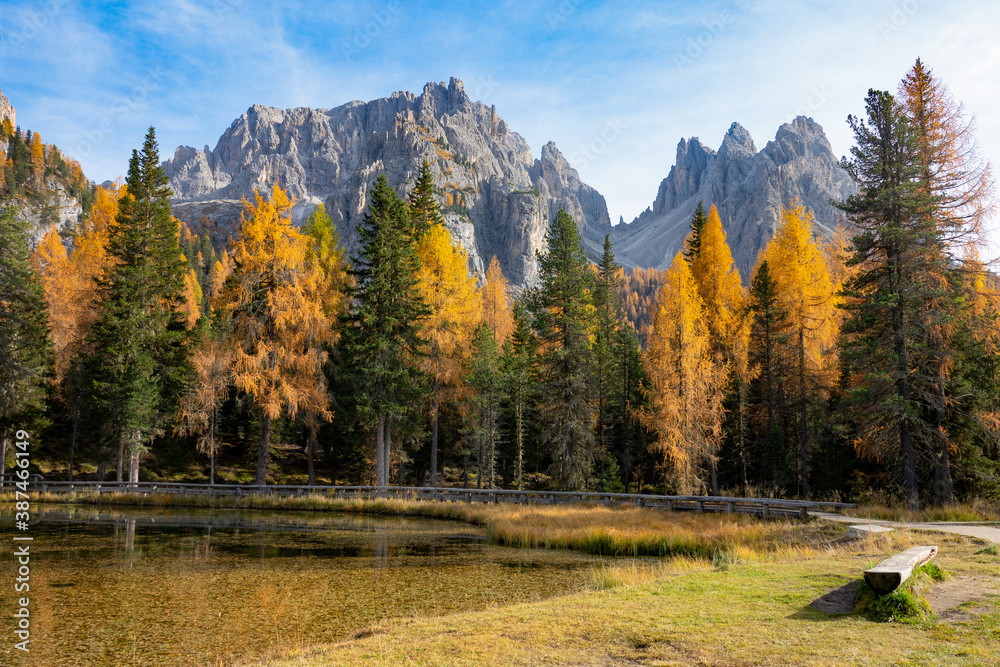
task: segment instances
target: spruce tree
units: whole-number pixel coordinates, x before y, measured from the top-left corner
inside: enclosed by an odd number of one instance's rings
[[[540,286],[531,293],[529,308],[542,351],[540,359],[540,374],[546,401],[542,408],[541,443],[547,447],[552,459],[551,473],[557,487],[568,489],[584,489],[589,482],[594,458],[595,442],[591,401],[594,396],[593,361],[589,341],[594,327],[592,292],[594,277],[582,245],[582,238],[572,217],[560,209],[546,235],[547,253],[538,253]]]
[[[346,370],[357,398],[358,417],[368,426],[374,426],[376,438],[376,486],[385,489],[389,482],[392,425],[411,409],[420,391],[420,374],[416,366],[423,353],[424,342],[419,335],[421,321],[430,313],[418,291],[417,272],[420,264],[412,234],[412,224],[407,205],[392,189],[383,173],[377,180],[371,193],[369,208],[359,229],[362,246],[352,262],[356,287],[349,290],[353,304],[342,322],[342,352],[345,358]]]
[[[88,334],[91,392],[107,434],[118,447],[118,478],[121,482],[126,458],[129,466],[129,481],[138,481],[139,462],[153,437],[162,433],[174,411],[174,401],[183,383],[187,361],[186,330],[180,308],[186,266],[179,246],[177,222],[170,214],[168,178],[160,165],[154,129],[149,129],[141,152],[133,151],[126,182],[127,192],[119,201],[116,219],[109,231],[108,249],[110,269],[97,277],[97,319]]]
[[[505,386],[504,395],[507,400],[512,417],[512,439],[515,445],[514,458],[514,483],[519,491],[523,488],[526,426],[526,414],[536,398],[537,389],[534,374],[534,367],[536,356],[536,342],[528,321],[528,316],[522,301],[518,301],[515,305],[513,313],[514,328],[504,344],[501,362]]]
[[[898,102],[887,92],[870,90],[866,100],[867,120],[848,117],[856,142],[845,165],[860,187],[859,193],[838,204],[848,214],[856,232],[853,241],[855,251],[849,263],[859,269],[845,287],[847,317],[842,330],[843,357],[855,380],[845,399],[859,428],[858,451],[868,458],[899,461],[906,506],[914,510],[919,507],[917,476],[917,441],[932,437],[920,416],[928,406],[916,386],[929,384],[933,370],[924,363],[928,358],[923,345],[926,306],[938,289],[931,270],[936,267],[938,246],[933,237],[933,222],[925,215],[929,202],[921,187],[918,138]]]
[[[620,392],[619,375],[616,371],[614,348],[615,333],[617,329],[619,320],[617,291],[620,266],[616,263],[609,235],[606,235],[593,291],[593,299],[596,327],[592,351],[594,361],[596,400],[596,421],[595,425],[597,444],[602,456],[608,446],[611,433],[612,412],[616,397]]]
[[[428,162],[423,160],[419,173],[413,189],[409,194],[408,201],[409,216],[413,235],[416,239],[420,239],[426,231],[436,224],[443,224],[444,220],[440,212],[438,203],[434,197],[434,185]]]
[[[500,351],[493,332],[487,323],[482,322],[474,333],[468,363],[470,367],[465,379],[473,391],[468,430],[478,450],[477,459],[477,488],[495,488],[497,455],[499,440],[499,410],[502,403],[505,386],[503,380]]]
[[[765,259],[758,267],[752,281],[748,308],[751,319],[748,355],[750,365],[757,369],[757,376],[750,382],[749,410],[751,417],[751,426],[756,435],[753,440],[757,445],[752,454],[752,475],[755,482],[773,486],[790,486],[791,472],[785,446],[787,401],[786,385],[792,372],[785,352],[791,336],[791,325],[786,312],[780,302],[776,284],[771,274],[769,263]]]
[[[701,235],[708,220],[706,213],[703,207],[703,202],[699,201],[691,223],[691,231],[685,241],[684,248],[684,256],[686,261],[690,262],[700,253]]]
[[[53,355],[43,289],[30,261],[27,222],[18,219],[16,207],[8,207],[0,213],[0,440],[0,476],[4,471],[8,440],[18,428],[31,428],[41,417],[46,405],[46,385],[53,369]]]

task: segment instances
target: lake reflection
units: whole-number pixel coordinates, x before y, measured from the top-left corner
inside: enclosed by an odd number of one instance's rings
[[[487,545],[484,530],[459,522],[314,513],[286,513],[186,510],[121,510],[55,506],[41,510],[33,527],[31,587],[32,650],[28,660],[16,655],[7,641],[0,648],[0,663],[35,665],[185,665],[216,664],[347,638],[385,618],[442,614],[541,599],[582,589],[589,581],[595,558],[577,554],[512,549]],[[10,550],[0,551],[0,579],[13,580],[14,565]],[[10,619],[14,603],[6,593],[0,599],[0,614]],[[10,518],[0,520],[5,535],[12,531]],[[13,590],[13,581],[3,581],[4,590]]]

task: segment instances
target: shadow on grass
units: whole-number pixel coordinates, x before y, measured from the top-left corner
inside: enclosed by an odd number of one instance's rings
[[[789,617],[798,620],[823,621],[834,620],[853,613],[856,592],[858,585],[858,580],[852,580],[816,599]]]

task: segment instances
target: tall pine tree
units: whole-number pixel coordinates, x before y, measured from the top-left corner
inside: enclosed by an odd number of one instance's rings
[[[538,255],[541,285],[530,294],[529,309],[541,348],[540,369],[545,397],[542,413],[541,441],[548,449],[552,459],[551,472],[557,487],[569,489],[584,489],[590,480],[595,446],[591,401],[594,395],[592,357],[589,341],[593,328],[592,290],[594,277],[582,245],[582,238],[572,217],[560,209],[546,235],[547,253]]]
[[[40,417],[45,407],[46,397],[46,384],[51,374],[53,359],[47,314],[42,287],[30,261],[27,222],[17,219],[17,209],[9,207],[0,212],[0,441],[0,476],[4,472],[8,439],[18,428],[30,428],[29,424]]]
[[[369,208],[359,229],[362,246],[352,262],[356,286],[350,290],[352,305],[342,324],[342,348],[351,382],[358,401],[358,416],[365,427],[375,427],[376,455],[375,476],[377,487],[384,489],[389,483],[392,425],[411,409],[419,392],[420,374],[417,365],[423,354],[424,342],[419,335],[421,322],[430,313],[419,292],[417,274],[420,264],[412,233],[412,224],[407,205],[389,185],[384,174],[377,179],[370,196]]]
[[[130,481],[138,481],[140,458],[146,453],[153,437],[163,432],[173,414],[176,397],[182,384],[187,362],[187,339],[184,319],[179,311],[186,268],[178,241],[178,224],[170,214],[168,178],[160,165],[154,129],[150,127],[141,150],[132,152],[124,196],[119,199],[117,215],[109,231],[107,250],[109,268],[97,277],[97,317],[88,334],[91,391],[107,434],[118,448],[118,478],[121,482],[127,460]]]
[[[920,361],[926,358],[922,344],[926,303],[937,291],[929,269],[937,263],[937,244],[933,242],[931,223],[926,213],[929,202],[921,187],[917,137],[900,104],[887,92],[870,90],[866,99],[867,120],[849,116],[856,143],[845,166],[860,186],[860,192],[838,205],[847,213],[855,231],[853,242],[855,251],[849,263],[859,270],[845,285],[845,307],[849,315],[842,328],[844,360],[854,379],[845,397],[859,431],[855,445],[861,455],[878,460],[899,462],[905,501],[909,510],[919,508],[916,441],[928,438],[921,415],[924,409],[914,383],[926,383],[933,371]]]

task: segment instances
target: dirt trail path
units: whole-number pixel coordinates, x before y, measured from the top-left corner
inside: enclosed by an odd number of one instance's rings
[[[1000,525],[995,522],[920,522],[914,523],[868,519],[824,512],[810,512],[812,516],[841,523],[856,525],[876,525],[894,528],[903,528],[919,530],[930,530],[955,533],[984,539],[1000,544]]]

